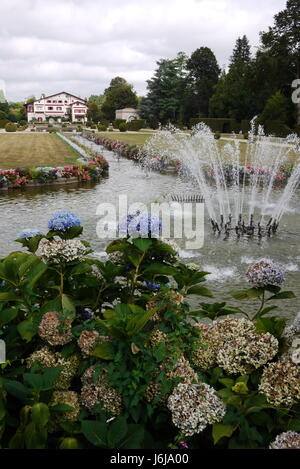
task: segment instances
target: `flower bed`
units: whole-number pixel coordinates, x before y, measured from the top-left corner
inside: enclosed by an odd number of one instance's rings
[[[98,137],[92,134],[85,134],[84,137],[95,143],[103,146],[109,150],[115,152],[121,156],[134,160],[142,164],[148,168],[159,171],[171,170],[177,173],[182,171],[180,161],[169,156],[165,155],[159,155],[147,152],[143,147],[132,145],[102,137]],[[286,184],[292,172],[293,168],[292,164],[280,167],[274,176],[266,167],[256,167],[249,165],[243,166],[239,166],[238,169],[233,165],[228,163],[224,163],[222,169],[223,174],[228,184],[236,182],[236,173],[238,172],[240,184],[244,179],[249,182],[254,177],[258,178],[259,183],[268,183],[272,177],[273,184]],[[215,181],[215,175],[210,165],[202,167],[208,180]]]
[[[145,149],[136,145],[129,145],[125,143],[120,142],[105,138],[95,136],[94,134],[84,134],[84,137],[93,142],[99,145],[103,146],[107,149],[115,152],[119,155],[135,161],[140,163],[146,166],[150,169],[161,171],[171,170],[175,172],[179,172],[179,160],[167,158],[159,155],[149,155]]]
[[[76,165],[60,167],[45,167],[29,168],[25,167],[7,170],[0,170],[0,190],[14,189],[29,186],[39,186],[49,184],[62,184],[78,182],[93,181],[97,181],[102,175],[108,171],[109,167],[107,160],[101,156],[88,151],[84,151],[77,145],[63,135],[56,134],[61,138],[78,152],[82,157]]]
[[[6,345],[6,362],[1,365],[0,388],[0,444],[2,448],[18,449],[127,448],[219,449],[300,448],[300,316],[287,326],[286,320],[272,313],[276,300],[295,297],[291,292],[280,290],[286,277],[281,267],[264,259],[249,268],[246,275],[250,288],[230,292],[231,296],[238,300],[256,299],[259,303],[257,310],[235,308],[225,303],[213,303],[212,292],[203,285],[207,273],[194,264],[181,264],[174,243],[152,236],[146,226],[162,231],[159,219],[142,223],[137,213],[127,217],[124,237],[109,244],[105,263],[93,258],[88,243],[79,238],[83,230],[76,215],[66,211],[59,211],[49,221],[47,234],[32,229],[23,231],[18,240],[29,252],[15,252],[0,261],[0,336]],[[192,311],[186,298],[195,294],[200,301],[200,310]],[[136,237],[125,236],[134,219],[136,223]]]

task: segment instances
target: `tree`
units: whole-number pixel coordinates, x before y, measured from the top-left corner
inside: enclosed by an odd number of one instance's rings
[[[88,103],[87,119],[95,123],[99,122],[101,119],[101,110],[99,106],[94,102]]]
[[[280,73],[280,86],[276,89],[280,89],[288,99],[291,95],[291,85],[293,80],[300,77],[300,17],[299,13],[300,9],[300,0],[288,0],[285,9],[274,16],[274,26],[269,28],[269,31],[261,33],[262,53],[263,58],[268,57],[272,57],[276,59]],[[299,103],[297,121],[300,125],[300,105]]]
[[[251,52],[250,45],[248,39],[246,35],[245,35],[241,38],[239,37],[236,42],[232,55],[230,59],[230,65],[232,66],[238,63],[249,64],[251,61]]]
[[[194,51],[187,63],[187,68],[189,72],[187,79],[189,100],[191,99],[194,103],[194,108],[196,108],[196,113],[194,117],[208,117],[209,101],[213,93],[213,88],[216,84],[221,71],[219,67],[215,56],[211,49],[207,47],[201,47]]]
[[[117,77],[111,80],[110,85],[104,92],[105,98],[104,102],[101,109],[103,114],[106,119],[111,120],[115,120],[115,113],[117,109],[122,109],[126,107],[131,107],[136,108],[138,104],[138,100],[137,95],[133,90],[133,86],[125,81],[127,80],[120,77]]]
[[[231,58],[231,62],[228,73],[223,72],[222,76],[217,85],[215,86],[213,95],[210,101],[210,117],[226,117],[233,118],[239,121],[253,117],[253,96],[250,85],[251,69],[252,63],[249,43],[247,37],[243,35],[243,38],[238,38],[235,45]]]
[[[285,124],[287,123],[288,116],[289,104],[288,99],[278,90],[267,102],[263,111],[260,117],[260,121],[264,124],[270,120],[280,121]]]
[[[94,103],[101,107],[105,100],[105,98],[104,94],[100,95],[91,95],[88,100],[88,102],[89,104]]]
[[[153,77],[147,81],[147,86],[148,92],[146,97],[142,100],[140,108],[141,113],[141,117],[146,119],[150,123],[166,123],[170,121],[176,124],[180,119],[182,115],[183,98],[185,90],[187,73],[186,68],[187,58],[186,54],[179,52],[176,58],[172,60],[168,59],[162,59],[156,63],[158,66]]]

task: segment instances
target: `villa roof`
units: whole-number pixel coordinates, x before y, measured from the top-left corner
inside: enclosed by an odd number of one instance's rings
[[[126,111],[137,111],[137,109],[128,107],[126,108],[120,109],[115,112]]]
[[[25,106],[35,103],[41,100],[42,99],[46,99],[62,94],[66,94],[77,99],[86,103],[87,101],[86,99],[82,98],[79,97],[70,93],[63,91],[47,96],[46,96],[42,98],[36,99],[36,100],[29,103],[25,103]]]

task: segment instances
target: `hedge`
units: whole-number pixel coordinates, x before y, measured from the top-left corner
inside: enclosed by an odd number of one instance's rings
[[[265,132],[268,135],[273,135],[277,137],[285,137],[293,132],[287,125],[280,121],[276,121],[275,119],[274,121],[268,120],[270,121],[266,121],[264,126]]]
[[[236,121],[235,119],[217,118],[192,118],[190,121],[190,126],[192,127],[202,122],[208,126],[214,132],[229,133],[234,132],[238,132],[242,130],[241,124]]]
[[[146,127],[146,123],[145,120],[141,120],[135,119],[137,120],[133,120],[127,123],[127,129],[130,131],[137,131],[141,130],[141,129]]]

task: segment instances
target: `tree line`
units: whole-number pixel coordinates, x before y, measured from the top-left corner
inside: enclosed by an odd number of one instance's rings
[[[255,54],[251,54],[251,46],[246,35],[237,38],[227,69],[221,69],[214,53],[210,48],[204,46],[197,49],[190,56],[180,51],[174,59],[162,59],[157,62],[157,67],[152,78],[147,81],[147,96],[139,98],[131,85],[123,77],[115,77],[101,95],[91,95],[88,101],[88,120],[94,123],[102,122],[106,124],[115,120],[115,110],[127,107],[139,108],[141,118],[146,120],[148,124],[153,127],[170,122],[181,126],[190,126],[192,121],[203,118],[230,119],[236,122],[247,121],[258,115],[260,123],[276,122],[288,129],[300,128],[300,104],[296,105],[291,99],[293,91],[292,86],[293,81],[300,76],[300,0],[288,0],[284,10],[275,15],[273,26],[266,31],[260,33],[260,43]],[[19,120],[24,118],[24,112],[19,103],[1,103],[0,110],[2,119]]]
[[[280,121],[291,128],[300,123],[300,109],[292,101],[292,82],[300,76],[300,0],[288,0],[286,8],[275,16],[274,25],[265,32],[261,32],[259,47],[254,57],[251,53],[251,47],[246,36],[238,37],[231,56],[228,70],[221,70],[213,51],[207,47],[200,47],[189,56],[180,51],[174,59],[163,59],[157,62],[157,68],[153,76],[147,83],[147,96],[140,101],[141,116],[151,121],[165,123],[169,121],[188,125],[192,118],[231,118],[239,122],[259,115],[262,123],[269,120]]]

